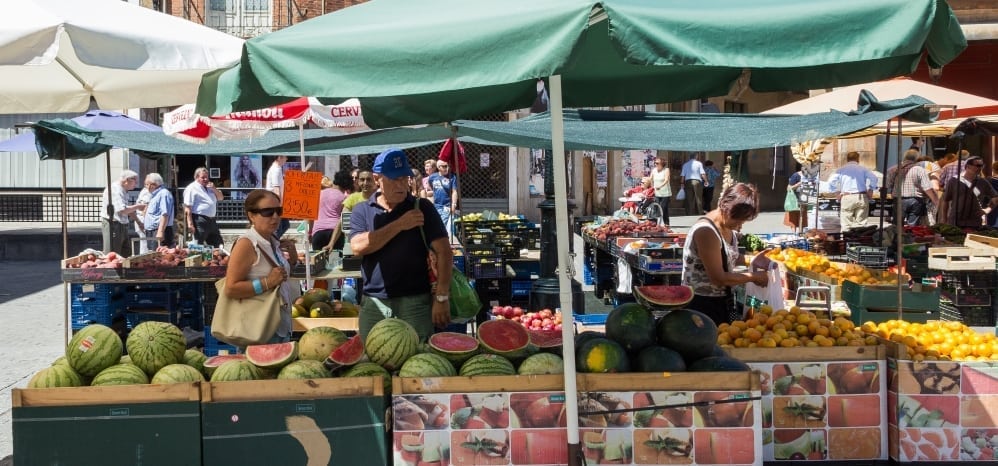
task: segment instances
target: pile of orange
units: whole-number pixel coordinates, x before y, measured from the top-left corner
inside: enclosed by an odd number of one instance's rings
[[[897,319],[879,323],[865,322],[860,329],[868,335],[874,335],[906,346],[909,358],[914,361],[933,360],[992,361],[998,360],[998,338],[995,334],[979,333],[959,322],[931,321],[924,323],[915,323]]]
[[[769,305],[763,305],[751,319],[719,324],[717,343],[723,347],[752,348],[799,347],[861,346],[879,344],[875,336],[864,334],[857,329],[851,320],[840,316],[833,319],[819,318],[812,312],[802,310],[795,306],[788,309],[773,310]]]
[[[866,285],[888,285],[897,283],[897,274],[886,274],[882,272],[871,270],[859,265],[831,263],[827,257],[797,249],[790,248],[786,249],[773,249],[767,252],[766,256],[772,260],[783,262],[787,269],[795,272],[805,270],[818,274],[828,275],[832,282],[839,284],[843,281],[851,281],[857,284]]]

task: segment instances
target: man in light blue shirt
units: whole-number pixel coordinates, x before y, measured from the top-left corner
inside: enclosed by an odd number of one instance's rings
[[[685,193],[684,207],[686,215],[702,215],[706,213],[703,200],[703,192],[704,184],[707,180],[703,165],[699,160],[699,153],[691,153],[688,161],[682,166],[681,175],[681,185]]]
[[[162,177],[157,173],[149,173],[145,179],[145,187],[150,190],[152,196],[146,208],[144,222],[146,237],[155,238],[156,242],[150,242],[150,250],[154,250],[158,246],[174,247],[176,243],[174,232],[174,223],[175,203],[171,192],[163,186],[164,182]]]
[[[865,226],[869,212],[869,202],[872,197],[874,190],[878,188],[877,176],[870,170],[859,164],[860,153],[851,150],[846,156],[847,164],[839,168],[829,179],[829,184],[832,190],[839,192],[841,231],[845,231]]]

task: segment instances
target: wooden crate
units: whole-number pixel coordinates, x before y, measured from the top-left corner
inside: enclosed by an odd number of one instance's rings
[[[123,277],[129,279],[170,279],[187,278],[186,268],[183,261],[177,266],[169,266],[153,265],[151,264],[163,255],[155,250],[147,253],[129,257],[123,261]]]
[[[833,361],[878,360],[884,360],[888,351],[886,346],[882,345],[874,346],[847,346],[813,347],[773,348],[727,348],[726,351],[733,357],[746,363],[755,362],[810,362]]]
[[[12,394],[12,425],[14,449],[17,464],[58,464],[95,465],[102,464],[201,465],[200,391],[197,383],[188,384],[115,386],[35,389],[13,389]]]
[[[123,278],[122,267],[112,268],[79,268],[80,264],[87,262],[87,258],[83,255],[60,260],[61,276],[63,281],[68,282],[76,282],[99,281],[118,279]]]
[[[995,270],[995,263],[996,257],[993,252],[967,247],[943,247],[939,248],[930,248],[929,252],[928,265],[930,269],[956,271],[987,270]]]
[[[383,465],[389,462],[385,424],[386,402],[382,377],[359,377],[297,380],[268,380],[202,383],[201,425],[203,464],[275,465],[280,464],[360,464]]]
[[[964,242],[964,246],[974,249],[984,251],[993,255],[998,256],[998,238],[995,238],[971,233],[966,235]]]

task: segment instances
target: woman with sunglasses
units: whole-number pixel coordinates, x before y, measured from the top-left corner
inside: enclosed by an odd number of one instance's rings
[[[245,233],[237,239],[232,248],[226,274],[226,282],[224,291],[229,298],[240,299],[258,295],[278,287],[282,300],[280,321],[270,342],[289,342],[291,335],[290,293],[291,287],[288,281],[290,266],[280,249],[280,244],[274,235],[280,225],[283,211],[279,198],[274,192],[262,189],[256,189],[249,193],[244,203],[244,209],[249,221],[249,227]]]

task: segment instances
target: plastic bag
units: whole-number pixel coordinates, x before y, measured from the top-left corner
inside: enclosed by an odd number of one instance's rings
[[[482,304],[476,290],[471,285],[466,276],[458,270],[454,269],[452,275],[450,286],[450,303],[451,321],[455,323],[465,323],[475,318],[481,309]]]
[[[796,194],[791,190],[788,189],[786,194],[784,206],[784,210],[788,212],[798,211],[800,208]]]
[[[779,265],[775,263],[770,263],[767,269],[768,281],[767,286],[761,287],[751,282],[745,284],[745,309],[756,308],[763,304],[769,304],[773,310],[783,309],[786,307],[783,295],[783,286],[780,274]]]
[[[685,189],[681,187],[676,195],[676,200],[685,200],[686,196]]]

